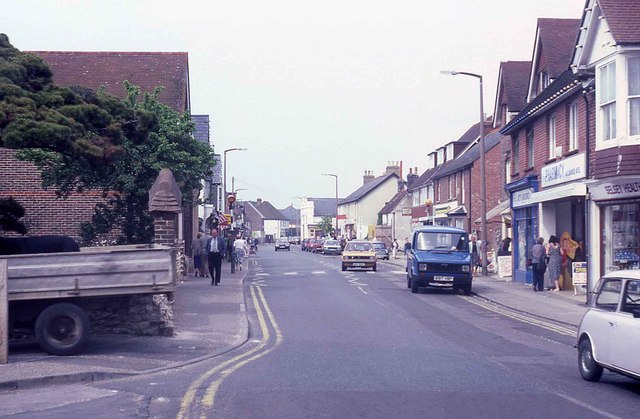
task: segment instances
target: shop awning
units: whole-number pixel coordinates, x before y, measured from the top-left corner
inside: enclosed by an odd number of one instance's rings
[[[447,212],[447,216],[465,216],[467,213],[465,206],[458,206],[453,209]]]
[[[493,218],[498,215],[505,215],[505,209],[506,211],[509,207],[509,200],[505,200],[487,212],[486,217],[487,221]],[[475,222],[480,223],[482,218],[478,218]]]
[[[545,202],[563,199],[571,197],[585,197],[587,193],[587,186],[583,183],[577,182],[574,183],[563,185],[553,188],[546,189],[532,194],[530,199],[530,203],[536,203]]]

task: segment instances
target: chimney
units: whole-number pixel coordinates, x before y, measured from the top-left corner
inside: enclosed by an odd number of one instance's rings
[[[262,199],[260,198],[257,199],[257,204],[261,204],[262,203]]]
[[[374,180],[375,178],[372,171],[365,171],[363,178],[363,185],[365,185],[370,182]]]
[[[411,186],[417,179],[419,177],[418,172],[418,168],[416,167],[414,172],[410,167],[409,172],[409,173],[407,176],[407,187],[411,187]]]
[[[388,162],[388,164],[385,171],[385,175],[387,175],[391,173],[394,173],[401,177],[401,171],[400,162]]]

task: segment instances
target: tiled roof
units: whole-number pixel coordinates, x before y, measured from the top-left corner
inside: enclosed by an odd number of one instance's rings
[[[571,70],[567,70],[558,77],[520,112],[519,114],[504,127],[500,131],[502,134],[509,135],[532,115],[542,108],[559,99],[566,93],[580,85],[579,76],[574,74]]]
[[[314,216],[321,217],[326,216],[335,217],[337,213],[337,206],[335,198],[307,198],[314,203]]]
[[[340,200],[340,204],[344,204],[357,201],[365,196],[387,180],[392,177],[397,179],[399,176],[395,173],[390,173],[377,177],[362,186],[345,198]]]
[[[379,214],[388,214],[392,212],[399,204],[404,199],[407,194],[407,190],[402,190],[397,193],[379,212]]]
[[[411,185],[407,190],[412,191],[418,189],[424,186],[431,181],[434,174],[439,170],[440,170],[440,166],[436,166],[438,167],[428,169],[419,176]]]
[[[254,204],[255,206],[262,215],[264,220],[289,220],[271,204],[267,201],[262,201],[262,202]]]
[[[127,80],[141,88],[142,92],[151,92],[155,87],[163,86],[164,90],[158,95],[159,100],[163,103],[181,113],[189,109],[188,53],[184,52],[87,52],[65,51],[29,51],[29,53],[40,56],[52,70],[54,83],[67,87],[77,85],[95,89],[104,86],[107,92],[123,99],[126,95],[122,81]]]
[[[195,130],[193,134],[194,138],[198,141],[209,145],[210,126],[209,128],[209,115],[192,115],[191,118],[195,125]]]
[[[296,221],[300,220],[300,210],[295,208],[291,205],[290,205],[286,208],[278,211],[289,220],[292,221]]]
[[[541,47],[547,63],[547,72],[551,78],[556,78],[565,71],[569,67],[575,45],[576,40],[580,23],[580,19],[561,19],[539,18],[538,24]]]
[[[526,99],[531,65],[531,61],[508,61],[501,63],[501,73],[504,92],[506,99],[506,104],[511,111],[520,111],[526,104]]]
[[[636,0],[599,0],[599,4],[614,39],[619,44],[640,43],[640,1]]]
[[[455,159],[451,161],[433,176],[433,179],[441,178],[460,171],[473,163],[480,158],[480,151],[479,142],[477,142]],[[486,153],[499,144],[502,137],[498,130],[484,136],[484,149]]]

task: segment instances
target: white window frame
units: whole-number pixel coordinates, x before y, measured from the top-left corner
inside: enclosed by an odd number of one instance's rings
[[[616,139],[617,135],[617,113],[616,106],[617,94],[616,90],[617,84],[617,79],[616,74],[617,68],[616,61],[612,60],[598,67],[596,72],[597,82],[597,87],[596,91],[597,97],[598,121],[600,122],[598,132],[598,137],[601,142],[606,143]],[[608,80],[613,77],[611,93],[603,86],[605,76]],[[606,76],[603,75],[606,68]],[[605,124],[605,120],[608,120],[608,124]]]
[[[625,67],[627,84],[626,89],[627,98],[626,103],[627,111],[626,113],[627,117],[627,121],[626,128],[628,131],[629,137],[634,136],[640,136],[640,111],[637,117],[636,124],[636,132],[632,132],[632,120],[631,105],[632,101],[637,103],[640,103],[640,89],[634,94],[631,93],[631,83],[630,60],[637,60],[640,68],[640,55],[633,55],[626,58],[626,63]],[[640,79],[636,82],[640,85]],[[637,76],[640,78],[640,71]],[[638,106],[640,109],[640,104]]]
[[[549,150],[549,159],[555,159],[555,149],[557,145],[556,128],[556,120],[555,115],[550,115],[548,119],[548,136],[549,144],[548,142]]]
[[[579,110],[577,101],[573,101],[569,106],[569,151],[576,150],[579,148],[579,138],[578,140],[579,132]]]
[[[461,172],[461,204],[464,205],[466,201],[465,200],[466,196],[465,185],[465,179],[464,172]]]
[[[530,126],[525,129],[526,161],[526,169],[534,167],[535,163],[535,135],[533,126]]]
[[[539,74],[538,79],[538,93],[540,93],[550,84],[550,80],[549,73],[545,71],[541,71]]]
[[[455,179],[455,174],[448,177],[449,189],[449,200],[452,200],[454,196],[454,182],[452,178],[453,176]]]
[[[512,171],[511,164],[511,159],[510,157],[505,159],[505,184],[507,184],[511,182],[511,169]]]

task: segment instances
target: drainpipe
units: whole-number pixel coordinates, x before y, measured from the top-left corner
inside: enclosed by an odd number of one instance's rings
[[[584,206],[585,228],[585,234],[583,246],[583,250],[587,264],[587,281],[586,302],[588,305],[591,301],[591,287],[590,272],[592,269],[592,256],[590,250],[590,210],[589,212],[590,203],[589,192],[586,197]],[[590,111],[588,95],[591,91],[590,87],[583,89],[583,99],[585,104],[586,142],[585,162],[587,181],[590,177]]]

